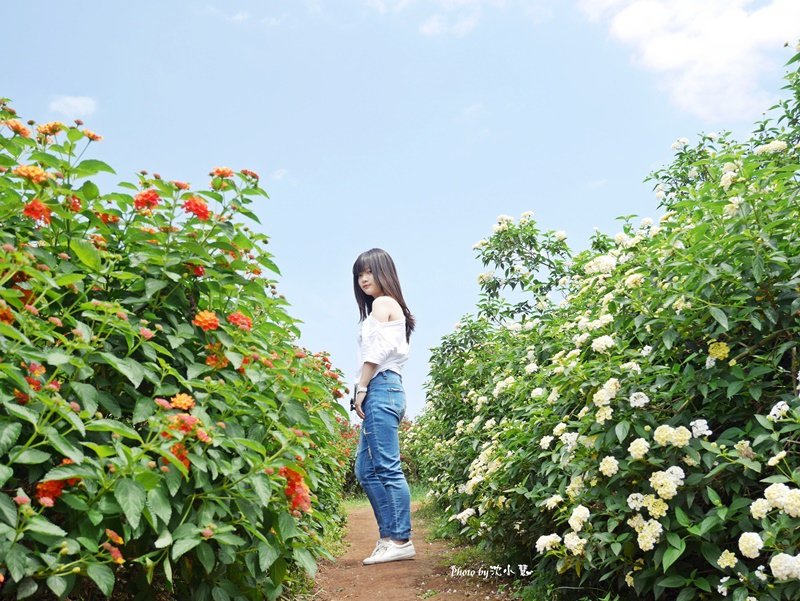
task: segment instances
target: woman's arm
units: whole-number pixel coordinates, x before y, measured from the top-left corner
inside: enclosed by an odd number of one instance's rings
[[[364,400],[366,396],[366,388],[374,375],[378,366],[376,363],[368,362],[364,362],[362,366],[360,379],[355,397],[355,410],[358,416],[363,420],[365,416],[362,406]]]

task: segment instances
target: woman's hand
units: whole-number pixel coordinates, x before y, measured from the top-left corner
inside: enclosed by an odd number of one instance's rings
[[[356,393],[355,400],[355,410],[357,414],[362,420],[365,418],[365,414],[362,408],[362,404],[366,397],[366,391],[360,391]]]

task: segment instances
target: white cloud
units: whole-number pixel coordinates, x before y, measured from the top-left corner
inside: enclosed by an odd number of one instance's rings
[[[467,119],[471,119],[476,117],[483,112],[484,106],[481,102],[477,102],[464,108],[461,113],[463,118]]]
[[[419,28],[420,33],[427,36],[450,35],[454,35],[460,37],[468,34],[477,27],[479,16],[475,13],[462,15],[450,19],[439,14],[431,15]]]
[[[800,0],[579,0],[579,6],[589,18],[606,24],[612,37],[632,48],[634,64],[659,75],[659,85],[677,107],[708,121],[722,121],[754,118],[775,100],[760,85],[759,78],[784,62],[787,57],[781,50],[784,42],[795,42],[800,36]]]
[[[381,14],[398,14],[415,7],[423,19],[418,31],[423,35],[432,36],[451,35],[459,37],[467,35],[477,28],[485,10],[504,10],[508,8],[516,9],[533,22],[539,24],[552,17],[552,0],[362,0],[365,6]]]
[[[270,174],[270,179],[274,181],[279,181],[284,179],[288,174],[288,170],[284,168],[280,168],[282,169],[278,169]]]
[[[92,97],[84,96],[69,96],[63,95],[55,98],[50,102],[49,107],[50,110],[64,115],[64,117],[73,119],[87,117],[93,114],[97,107],[97,102]]]

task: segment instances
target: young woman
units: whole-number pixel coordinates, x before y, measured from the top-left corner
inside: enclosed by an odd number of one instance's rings
[[[380,537],[372,554],[362,562],[367,565],[414,558],[415,550],[411,541],[410,496],[408,485],[401,468],[398,429],[407,407],[401,373],[409,352],[409,340],[416,321],[404,301],[394,263],[389,254],[381,249],[373,249],[359,255],[353,266],[353,284],[361,320],[359,342],[361,366],[355,393],[355,411],[363,421],[355,464],[355,475],[368,496],[378,525]]]

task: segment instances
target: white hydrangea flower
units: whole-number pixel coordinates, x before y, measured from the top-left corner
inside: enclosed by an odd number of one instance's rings
[[[587,274],[592,274],[596,273],[605,274],[611,273],[617,265],[617,258],[610,255],[601,255],[589,261],[585,266],[584,269]]]
[[[473,250],[478,250],[483,248],[487,246],[489,242],[485,239],[482,239],[473,245]]]
[[[525,368],[525,373],[530,375],[531,374],[536,372],[539,370],[539,366],[535,363],[529,363]]]
[[[783,511],[788,515],[795,518],[800,517],[800,489],[791,489],[785,496],[783,500]]]
[[[640,493],[633,493],[628,496],[627,500],[627,504],[631,510],[638,511],[643,506],[644,500],[644,495]]]
[[[554,236],[558,241],[562,241],[566,239],[567,235],[565,231],[561,230],[555,232]]]
[[[658,541],[663,530],[662,525],[657,521],[652,519],[645,521],[638,534],[637,541],[641,550],[645,551],[649,551],[653,549]]]
[[[554,427],[553,431],[553,435],[555,436],[559,436],[566,431],[567,426],[565,423],[561,422]]]
[[[769,503],[771,508],[776,509],[783,509],[786,501],[787,496],[790,490],[784,483],[773,483],[765,489],[764,494],[765,498]]]
[[[587,540],[582,538],[577,534],[573,532],[568,532],[564,538],[564,546],[574,555],[579,555],[583,554]]]
[[[737,176],[739,172],[735,171],[729,171],[724,173],[720,180],[720,185],[726,192],[730,188]]]
[[[545,535],[538,538],[535,545],[538,553],[543,553],[551,550],[557,547],[560,543],[562,539],[559,535],[554,533],[554,534]]]
[[[769,563],[770,568],[774,577],[779,581],[783,581],[800,578],[800,555],[792,556],[785,553],[780,553],[772,558]]]
[[[545,501],[544,505],[547,510],[552,510],[559,505],[563,500],[563,496],[557,494],[550,497]]]
[[[742,555],[745,557],[753,559],[758,557],[764,545],[762,540],[759,534],[754,532],[745,532],[740,535],[738,543],[739,549]]]
[[[554,436],[553,436],[548,435],[541,438],[540,443],[540,447],[543,449],[549,449],[550,445],[554,439]]]
[[[597,423],[602,424],[611,419],[613,415],[613,409],[609,406],[604,406],[599,408],[595,417]]]
[[[652,346],[647,345],[643,347],[640,352],[641,356],[646,357],[650,355],[652,351]]]
[[[609,478],[616,474],[619,470],[619,464],[615,457],[607,456],[600,462],[599,467],[599,471]]]
[[[650,447],[649,443],[643,438],[637,438],[629,444],[628,451],[634,460],[638,460],[643,458],[647,453],[649,451]]]
[[[531,392],[530,395],[532,399],[536,399],[540,398],[544,396],[545,390],[540,387],[536,387],[538,388],[534,388]]]
[[[755,155],[767,154],[781,152],[785,151],[788,147],[787,143],[781,140],[774,140],[766,144],[756,147],[753,151]]]
[[[637,288],[643,283],[644,279],[644,275],[638,272],[627,276],[624,282],[625,287],[629,289]]]
[[[594,351],[603,353],[614,347],[615,343],[614,339],[609,335],[603,335],[593,340],[591,347]]]
[[[723,569],[728,568],[734,568],[738,561],[734,553],[726,549],[721,554],[717,561],[718,566]]]
[[[703,419],[698,419],[690,422],[690,426],[692,430],[692,437],[699,438],[705,436],[709,436],[714,433],[709,429],[708,425],[707,420]]]
[[[484,284],[494,279],[494,274],[491,272],[486,272],[479,274],[477,279],[479,284]]]
[[[466,525],[468,519],[476,514],[476,510],[473,508],[468,508],[463,511],[449,518],[449,521],[458,520],[462,525]]]
[[[786,451],[781,451],[767,461],[768,466],[773,467],[775,466],[786,457]]]
[[[580,504],[574,508],[568,522],[571,528],[576,532],[580,532],[582,529],[585,523],[590,517],[590,511],[584,506]]]
[[[789,405],[784,401],[780,401],[774,405],[767,417],[768,420],[773,421],[778,421],[784,418],[790,409]]]
[[[672,143],[671,148],[674,151],[679,151],[684,149],[689,143],[688,138],[682,137]]]
[[[630,395],[629,402],[632,407],[638,408],[646,406],[650,401],[649,397],[645,393],[641,392],[635,392]]]

